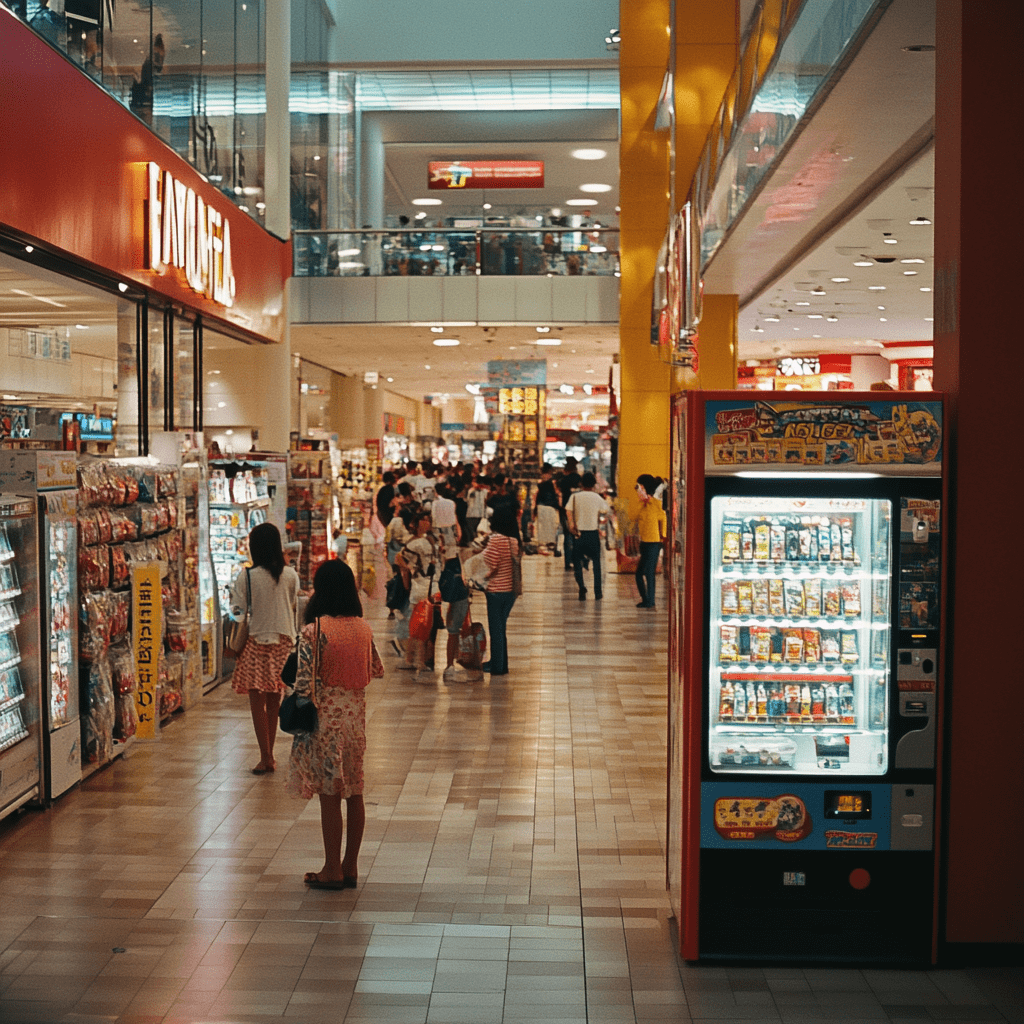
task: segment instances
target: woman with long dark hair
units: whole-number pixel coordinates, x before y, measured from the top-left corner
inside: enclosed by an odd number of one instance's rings
[[[365,688],[372,678],[383,677],[384,669],[373,642],[372,629],[362,620],[362,607],[352,570],[344,562],[332,560],[322,563],[315,574],[313,594],[305,610],[305,623],[299,642],[295,693],[312,697],[317,709],[317,730],[294,736],[287,783],[288,792],[303,799],[319,797],[325,861],[319,872],[307,872],[303,880],[310,888],[329,889],[356,888],[358,876],[357,862],[365,823],[363,761],[366,745],[365,722]],[[345,825],[340,804],[344,798],[348,822],[344,858],[340,854]],[[318,676],[313,678],[313,644],[319,635]]]
[[[231,616],[240,621],[251,608],[248,642],[236,660],[231,689],[240,694],[248,694],[253,723],[260,751],[260,762],[252,769],[253,775],[275,771],[274,746],[277,730],[279,708],[284,685],[281,679],[281,670],[291,651],[297,629],[297,602],[299,579],[295,570],[285,564],[280,534],[276,526],[263,522],[249,533],[249,550],[252,567],[239,573],[234,582],[231,597]]]
[[[486,594],[488,625],[490,635],[491,659],[481,667],[494,677],[508,675],[508,658],[506,632],[506,623],[517,597],[513,589],[513,562],[521,557],[515,508],[510,503],[502,503],[494,508],[490,521],[491,531],[484,552],[485,561],[488,567],[486,578]]]

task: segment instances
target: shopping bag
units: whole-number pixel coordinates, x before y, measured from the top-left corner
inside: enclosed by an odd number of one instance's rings
[[[430,639],[434,620],[434,602],[428,598],[419,602],[413,610],[409,624],[409,637],[425,642]]]
[[[409,592],[405,585],[400,572],[396,572],[386,584],[386,608],[393,610],[398,610],[403,607],[409,596]]]
[[[473,623],[468,612],[460,633],[457,662],[469,671],[479,671],[485,659],[486,643],[486,636],[483,626],[479,623]]]

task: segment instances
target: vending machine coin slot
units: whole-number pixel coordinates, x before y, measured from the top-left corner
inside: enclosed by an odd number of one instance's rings
[[[934,768],[937,650],[925,648],[913,648],[899,650],[897,661],[898,711],[902,719],[920,724],[901,737],[896,746],[896,768]]]

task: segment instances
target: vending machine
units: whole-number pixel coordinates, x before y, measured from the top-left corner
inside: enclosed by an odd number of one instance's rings
[[[941,686],[943,421],[941,397],[893,393],[764,396],[746,392],[685,394],[674,399],[670,720],[673,774],[670,793],[671,877],[679,914],[681,951],[687,959],[793,959],[927,963],[934,959]]]
[[[38,508],[38,581],[42,647],[40,661],[44,714],[43,738],[45,798],[52,801],[82,780],[82,752],[79,704],[77,584],[77,484],[76,457],[74,452],[14,450],[0,452],[0,490],[33,498]]]
[[[31,801],[41,801],[43,790],[42,697],[40,679],[40,633],[38,586],[37,508],[33,499],[2,495],[0,499],[0,819]]]

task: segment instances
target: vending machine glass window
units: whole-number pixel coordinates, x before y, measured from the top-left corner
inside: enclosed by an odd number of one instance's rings
[[[888,769],[888,708],[891,612],[890,501],[884,499],[717,496],[711,499],[711,544],[708,755],[711,771],[719,774],[779,772],[809,775],[883,775]]]

